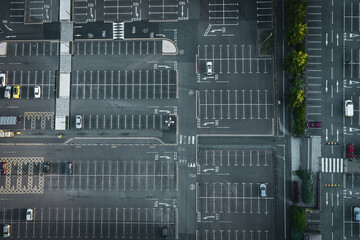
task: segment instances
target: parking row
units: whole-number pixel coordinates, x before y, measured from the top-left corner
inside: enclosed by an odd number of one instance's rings
[[[197,200],[199,205],[198,208],[198,212],[205,214],[221,214],[228,215],[252,213],[269,215],[268,203],[273,201],[272,193],[268,192],[266,197],[260,197],[260,193],[259,189],[260,183],[253,183],[215,182],[211,183],[205,182],[198,185],[198,193]],[[222,220],[226,220],[227,216],[222,216]],[[270,189],[269,185],[267,188]]]
[[[54,129],[54,112],[25,112],[24,115],[23,128],[25,129],[29,129],[33,130],[38,129],[44,130],[47,129]]]
[[[246,74],[244,73],[251,74],[253,73],[258,74],[270,74],[271,72],[272,58],[267,57],[263,57],[259,58],[257,55],[257,51],[256,46],[250,45],[198,45],[198,65],[199,63],[198,72],[201,73],[206,73],[206,66],[208,62],[212,62],[212,72],[216,74],[239,74],[237,73]]]
[[[128,115],[83,115],[83,128],[90,130],[96,130],[100,129],[105,130],[164,130],[169,130],[170,126],[168,123],[170,116],[161,114],[159,115]],[[72,129],[75,129],[75,115],[71,123]]]
[[[246,167],[251,166],[260,167],[270,167],[272,160],[272,151],[262,150],[198,150],[198,164],[205,166],[218,166],[239,167],[237,166]]]
[[[268,90],[204,90],[198,92],[198,107],[197,109],[199,118],[204,119],[237,119],[268,119],[272,117],[273,102]]]
[[[25,221],[25,213],[26,209],[11,209],[3,208],[0,212],[1,219],[3,219],[3,224],[10,224],[13,238],[52,238],[77,238],[81,239],[92,238],[125,238],[129,239],[134,238],[143,239],[147,238],[152,239],[158,239],[161,235],[161,229],[164,227],[168,228],[168,237],[174,237],[175,217],[175,208],[139,208],[136,206],[130,208],[122,207],[117,208],[101,207],[94,208],[90,207],[74,207],[70,208],[58,207],[46,208],[42,207],[34,208],[34,221]]]
[[[184,7],[188,7],[186,1],[180,2],[177,0],[169,0],[165,2],[161,0],[138,1],[124,0],[120,1],[116,0],[110,0],[98,2],[95,0],[74,0],[74,7],[73,18],[75,22],[85,22],[108,21],[121,21],[130,22],[135,20],[140,21],[140,20],[161,21],[175,21],[188,16],[188,11],[186,8],[184,13]]]
[[[359,32],[360,30],[359,15],[360,17],[360,3],[357,1],[347,1],[345,2],[344,3],[344,32]]]
[[[7,45],[7,56],[39,56],[44,56],[59,55],[59,42],[55,41],[44,41],[34,42],[28,41],[26,42],[8,42]]]
[[[174,161],[166,160],[162,159],[154,161],[126,160],[103,161],[99,160],[91,161],[80,161],[72,162],[72,170],[71,174],[65,174],[65,163],[59,162],[51,162],[49,172],[44,172],[43,167],[45,163],[37,158],[25,158],[31,160],[25,161],[18,161],[23,158],[2,158],[6,163],[6,175],[0,177],[0,192],[9,194],[30,193],[42,193],[46,191],[71,190],[107,191],[153,191],[157,190],[166,191],[175,190],[176,186],[176,166]]]
[[[40,97],[42,99],[51,99],[55,98],[55,71],[40,71],[35,70],[35,71],[5,71],[6,77],[6,85],[11,86],[20,85],[20,99],[34,99],[34,86],[40,86],[40,92],[41,90]]]
[[[72,79],[71,92],[72,98],[79,99],[169,99],[177,97],[177,70],[148,70],[130,71],[124,70],[126,71],[74,71],[72,74]]]
[[[307,6],[307,17],[306,19],[308,27],[308,33],[306,37],[307,47],[307,51],[309,59],[306,69],[307,84],[306,85],[306,117],[307,121],[321,121],[321,110],[320,103],[322,99],[322,63],[321,59],[322,55],[322,6],[317,2],[310,2]]]
[[[28,23],[32,24],[37,23],[50,23],[54,21],[58,21],[58,13],[59,3],[55,1],[49,0],[44,0],[40,1],[36,0],[13,0],[11,2],[9,11],[10,13],[10,23]]]
[[[272,1],[270,0],[257,0],[257,6],[256,4],[257,12],[257,24],[258,28],[262,29],[263,28],[272,28],[273,26],[272,22],[273,16],[272,11],[273,13]]]
[[[124,40],[122,41],[75,41],[73,44],[73,54],[76,55],[123,55],[132,54],[143,55],[158,54],[162,54],[162,40]]]
[[[197,239],[201,240],[214,239],[230,240],[237,239],[245,239],[260,240],[264,239],[265,240],[272,239],[271,234],[269,230],[251,229],[252,230],[246,229],[230,229],[226,227],[222,229],[213,229],[204,227],[200,229],[202,230],[197,230]]]

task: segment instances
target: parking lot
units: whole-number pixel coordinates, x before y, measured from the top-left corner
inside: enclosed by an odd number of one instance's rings
[[[10,209],[4,208],[0,211],[0,216],[3,222],[11,225],[12,229],[12,238],[76,238],[80,239],[95,238],[120,238],[159,239],[161,236],[161,231],[162,227],[168,227],[168,237],[174,237],[175,229],[175,208],[152,207],[149,203],[147,208],[140,208],[133,205],[128,201],[121,201],[122,207],[109,207],[105,206],[89,207],[80,206],[76,207],[64,207],[60,206],[44,207],[39,206],[34,208],[34,220],[30,222],[25,221],[26,208],[14,208]]]
[[[41,90],[41,99],[55,99],[55,71],[35,70],[33,71],[5,71],[7,77],[6,84],[7,86],[11,86],[20,85],[20,99],[34,99],[34,86],[40,86]]]
[[[162,40],[126,40],[124,41],[75,41],[73,45],[73,55],[108,55],[141,54],[147,54],[145,55],[154,54],[162,54]]]
[[[72,75],[71,96],[75,99],[168,99],[177,97],[177,71],[173,70],[131,70],[116,70],[112,71],[74,71]]]
[[[226,239],[234,239],[243,237],[245,239],[272,239],[274,235],[273,225],[274,211],[273,160],[273,152],[269,150],[218,150],[200,149],[198,156],[198,164],[197,171],[198,175],[197,192],[197,208],[199,227],[197,233],[201,239],[212,238],[219,235]],[[267,186],[267,196],[263,198],[259,196],[259,185],[263,183]],[[261,222],[257,221],[261,218]]]

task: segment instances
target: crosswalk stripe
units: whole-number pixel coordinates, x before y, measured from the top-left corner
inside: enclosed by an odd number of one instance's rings
[[[339,173],[343,172],[343,158],[321,158],[321,171],[324,172],[334,172]]]

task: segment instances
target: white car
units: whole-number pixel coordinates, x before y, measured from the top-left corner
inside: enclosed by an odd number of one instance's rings
[[[39,86],[35,86],[34,89],[34,98],[37,99],[41,98],[41,87]]]
[[[354,213],[354,220],[356,221],[360,221],[360,208],[356,207],[353,209]]]
[[[260,192],[260,197],[264,197],[263,198],[267,196],[266,191],[266,185],[264,184],[260,184],[259,188]]]
[[[0,83],[2,87],[5,87],[6,85],[6,77],[5,73],[0,73]]]
[[[345,116],[348,117],[353,117],[354,113],[354,109],[353,102],[350,100],[346,100],[345,103]]]
[[[211,61],[209,61],[206,63],[206,67],[207,71],[206,72],[208,76],[209,74],[209,76],[213,74],[213,65]]]
[[[34,218],[34,210],[30,208],[28,210],[27,208],[26,217],[27,222],[28,221],[32,221]]]
[[[81,115],[76,115],[76,129],[82,129],[83,127],[83,119]]]

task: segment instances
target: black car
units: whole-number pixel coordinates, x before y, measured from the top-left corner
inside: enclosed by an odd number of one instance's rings
[[[73,173],[72,166],[73,164],[71,162],[67,162],[65,166],[65,174],[67,175],[71,175]]]
[[[50,173],[51,169],[51,165],[50,162],[44,162],[42,168],[43,172],[46,173]]]

